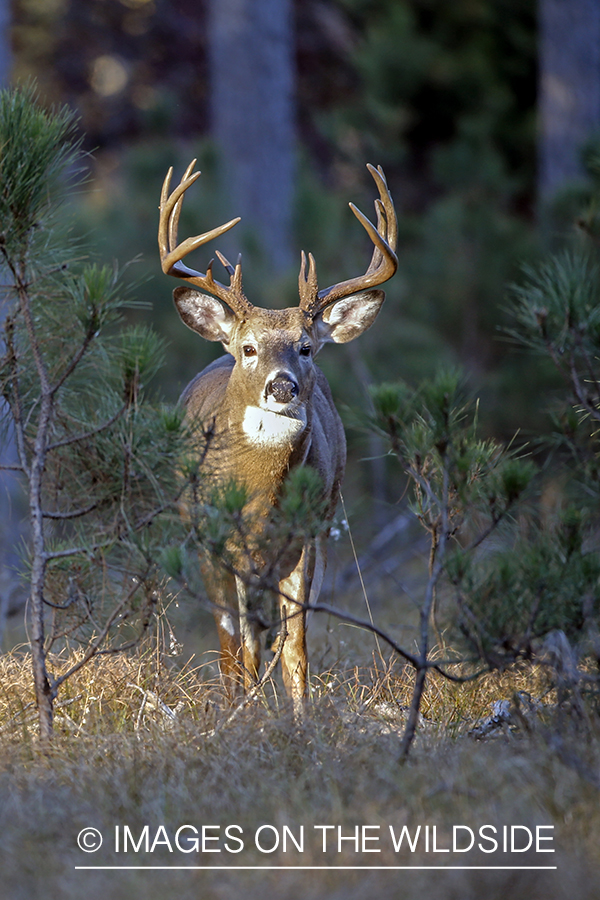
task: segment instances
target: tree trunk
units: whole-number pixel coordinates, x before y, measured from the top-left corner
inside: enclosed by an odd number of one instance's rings
[[[42,509],[42,484],[48,439],[48,432],[52,411],[52,400],[48,390],[43,390],[40,407],[40,415],[30,472],[30,519],[32,527],[31,586],[30,600],[31,604],[31,648],[36,700],[40,732],[40,737],[45,743],[51,739],[53,732],[53,697],[46,664],[44,608],[44,590],[47,564]]]
[[[37,335],[29,297],[27,293],[27,269],[24,262],[19,270],[18,283],[19,307],[25,323],[29,341],[29,350],[34,359],[40,385],[39,416],[36,429],[36,435],[28,471],[29,489],[29,514],[31,530],[30,625],[30,642],[36,701],[41,741],[47,743],[53,736],[53,694],[46,663],[44,597],[47,560],[42,503],[42,490],[48,443],[48,437],[53,411],[53,394]]]
[[[539,0],[538,14],[539,24],[539,125],[538,152],[538,191],[540,200],[549,199],[561,186],[582,176],[581,147],[600,127],[600,3],[596,0]]]
[[[284,270],[291,262],[291,228],[295,162],[293,29],[291,0],[211,0],[209,14],[209,57],[211,84],[211,114],[213,135],[220,151],[232,215],[242,215],[242,225],[251,226],[260,247],[274,270]]]

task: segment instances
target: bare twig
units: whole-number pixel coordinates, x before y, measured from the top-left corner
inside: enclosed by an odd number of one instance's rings
[[[46,518],[56,520],[65,520],[83,517],[97,508],[98,504],[94,503],[84,508],[68,512],[46,511],[42,512],[43,517]]]
[[[64,673],[57,678],[53,679],[52,686],[53,697],[56,697],[59,686],[85,665],[96,655],[103,655],[101,647],[109,632],[113,624],[121,614],[122,610],[126,608],[134,594],[139,589],[139,585],[137,582],[113,610],[105,622],[104,626],[95,640],[89,644],[83,656]],[[134,642],[128,642],[128,646],[132,646]],[[126,649],[123,645],[119,650]]]
[[[71,445],[93,437],[112,426],[124,413],[127,409],[127,404],[123,404],[115,414],[99,426],[82,433],[65,438],[49,444],[47,450],[50,452],[58,448]]]

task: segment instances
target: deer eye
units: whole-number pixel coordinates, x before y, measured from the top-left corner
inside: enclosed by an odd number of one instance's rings
[[[245,357],[251,357],[256,356],[257,352],[256,348],[252,345],[243,345],[242,351]]]
[[[302,347],[301,345],[299,352],[301,356],[308,357],[311,355],[312,349],[310,345],[303,345]]]

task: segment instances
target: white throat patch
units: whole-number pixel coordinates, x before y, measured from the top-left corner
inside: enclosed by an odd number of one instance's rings
[[[301,408],[299,418],[293,418],[280,413],[277,413],[254,406],[247,406],[242,425],[243,430],[250,442],[262,446],[273,446],[293,442],[302,432],[306,426],[306,412]]]

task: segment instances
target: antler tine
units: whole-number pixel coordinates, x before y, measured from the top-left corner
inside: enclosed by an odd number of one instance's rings
[[[300,308],[308,310],[313,302],[318,290],[315,259],[311,252],[308,255],[308,270],[307,267],[307,258],[305,252],[301,250],[301,263],[299,275],[299,282]]]
[[[245,316],[254,308],[243,293],[241,274],[241,255],[235,269],[219,254],[219,258],[223,263],[230,276],[230,285],[226,286],[215,280],[212,273],[212,259],[205,273],[192,269],[182,262],[183,258],[196,248],[221,235],[232,228],[240,221],[240,216],[203,234],[188,238],[178,244],[178,229],[179,219],[185,193],[200,175],[199,171],[192,174],[196,162],[194,158],[187,168],[178,186],[169,194],[173,170],[171,166],[163,183],[161,194],[158,239],[162,270],[166,274],[182,278],[190,283],[198,286],[225,302],[237,315]]]
[[[216,254],[222,264],[230,276],[230,288],[236,292],[243,294],[242,287],[242,257],[241,252],[238,256],[235,267],[217,250]],[[252,306],[249,301],[246,300],[250,308]]]
[[[300,289],[300,307],[312,318],[333,302],[354,293],[371,288],[383,283],[393,276],[397,269],[398,263],[395,251],[397,243],[397,220],[393,203],[382,168],[366,165],[376,183],[380,196],[375,202],[377,227],[352,203],[348,204],[369,235],[374,245],[372,257],[365,274],[331,286],[325,289],[318,290],[314,260],[311,255],[308,276],[306,272],[306,260],[303,252],[299,279]]]
[[[190,173],[196,161],[194,159],[184,174],[178,187],[173,193],[169,195],[170,185],[174,167],[170,167],[164,180],[161,193],[159,228],[158,238],[163,270],[167,274],[166,267],[170,261],[169,255],[175,248],[177,244],[177,231],[180,211],[185,190],[195,182],[201,173],[197,172],[190,178]]]
[[[381,213],[385,220],[385,232],[383,236],[391,250],[395,253],[397,245],[398,227],[394,205],[387,184],[384,172],[381,166],[375,167],[367,163],[367,167],[375,181],[378,187],[380,197],[376,199],[375,204],[378,215],[378,231],[379,229],[379,214]]]
[[[377,221],[376,230],[380,234],[387,240],[387,221],[384,207],[382,202],[378,197],[374,203]],[[383,258],[381,251],[376,245],[368,268],[366,274],[369,274],[377,269],[381,263]]]
[[[180,196],[173,206],[172,212],[169,218],[169,251],[173,251],[177,245],[177,237],[180,213],[183,205],[184,191],[182,191]],[[188,166],[183,175],[180,184],[182,184],[188,180],[192,174],[193,169],[197,160],[195,158]],[[200,177],[201,172],[196,172],[190,182],[189,186]],[[170,171],[172,174],[172,166]]]

